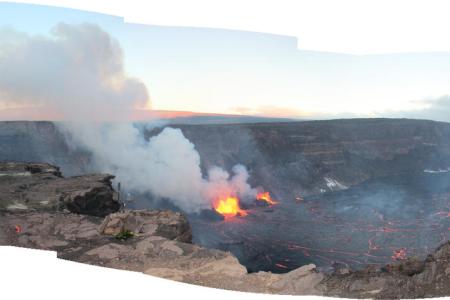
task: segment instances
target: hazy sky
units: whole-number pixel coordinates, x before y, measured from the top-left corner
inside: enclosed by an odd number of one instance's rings
[[[124,54],[124,67],[127,75],[138,78],[146,85],[154,109],[165,110],[181,110],[216,113],[235,113],[312,118],[370,116],[420,117],[441,120],[450,120],[446,113],[450,106],[447,95],[450,95],[450,53],[420,53],[359,56],[298,50],[296,39],[291,37],[227,30],[154,26],[127,24],[120,18],[68,9],[40,6],[0,3],[0,28],[22,32],[31,36],[39,35],[52,39],[52,29],[60,22],[74,25],[87,22],[96,24],[119,42]],[[12,101],[5,105],[0,98],[0,109],[13,106]],[[0,29],[0,35],[8,32]]]

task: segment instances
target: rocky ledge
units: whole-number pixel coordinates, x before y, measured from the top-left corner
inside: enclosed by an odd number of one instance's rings
[[[46,211],[62,211],[66,210],[75,213],[97,216],[105,216],[120,209],[120,205],[116,198],[116,195],[112,187],[111,182],[114,176],[107,174],[92,174],[67,178],[63,178],[58,167],[49,164],[33,163],[9,162],[0,163],[0,210],[15,211],[33,210]]]
[[[234,290],[266,293],[307,295],[324,295],[357,298],[408,298],[450,296],[450,243],[444,244],[425,260],[409,259],[381,268],[355,272],[345,269],[340,270],[334,274],[325,274],[317,272],[314,265],[308,265],[284,274],[273,274],[269,272],[248,273],[233,255],[227,252],[200,247],[191,243],[191,229],[186,218],[180,213],[158,210],[120,211],[110,183],[111,175],[89,175],[63,179],[57,167],[42,164],[0,163],[0,244],[57,251],[59,258],[108,267],[135,271],[174,280],[212,287]],[[101,213],[102,208],[112,214]],[[20,194],[23,198],[13,198]]]
[[[0,245],[8,245],[57,251],[59,258],[96,265],[140,272],[169,279],[212,287],[244,291],[296,294],[318,294],[316,287],[324,276],[316,272],[313,265],[306,266],[284,275],[280,275],[262,272],[254,274],[247,274],[246,268],[242,266],[234,256],[227,252],[199,247],[191,243],[191,234],[190,227],[185,217],[179,213],[155,210],[156,211],[124,211],[111,214],[105,218],[62,212],[0,212]]]

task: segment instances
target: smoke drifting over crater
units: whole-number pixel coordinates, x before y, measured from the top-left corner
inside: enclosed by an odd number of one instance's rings
[[[30,36],[11,30],[0,31],[0,104],[5,107],[27,105],[44,106],[61,114],[65,122],[57,124],[72,146],[89,151],[92,155],[95,170],[113,173],[128,189],[143,193],[149,192],[158,197],[167,198],[186,212],[197,212],[202,209],[210,209],[218,191],[238,196],[244,199],[256,196],[256,191],[247,184],[248,174],[244,166],[238,165],[233,168],[233,176],[219,167],[213,167],[208,173],[207,178],[203,176],[200,166],[200,157],[194,146],[179,129],[166,128],[158,135],[146,140],[139,128],[128,122],[101,122],[108,120],[129,120],[129,114],[134,108],[148,106],[149,98],[146,86],[138,80],[127,76],[123,63],[123,54],[118,42],[97,26],[89,24],[75,25],[59,24],[52,30],[52,37]],[[158,122],[154,121],[146,126],[157,126]]]
[[[65,123],[61,128],[73,146],[85,148],[93,154],[96,169],[115,174],[127,189],[141,193],[150,192],[157,197],[166,198],[185,211],[190,212],[197,212],[203,209],[211,209],[213,202],[219,193],[224,194],[234,194],[244,199],[256,196],[256,190],[251,188],[247,181],[249,175],[245,167],[237,164],[233,169],[233,176],[219,167],[214,167],[210,169],[206,178],[202,174],[200,164],[200,157],[194,145],[189,140],[185,138],[181,130],[167,127],[159,134],[146,141],[138,128],[129,123],[97,124]]]

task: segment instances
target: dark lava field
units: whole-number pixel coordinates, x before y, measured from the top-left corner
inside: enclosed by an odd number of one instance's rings
[[[215,221],[192,217],[190,219],[193,230],[194,242],[208,247],[231,251],[251,272],[260,271],[285,272],[309,263],[315,263],[322,271],[331,271],[336,267],[350,267],[354,269],[360,269],[370,265],[382,265],[411,256],[423,258],[441,244],[450,239],[450,173],[426,173],[416,174],[408,174],[369,180],[348,189],[300,198],[297,194],[289,198],[277,199],[279,204],[269,207],[259,207],[251,209],[248,216],[225,221]]]

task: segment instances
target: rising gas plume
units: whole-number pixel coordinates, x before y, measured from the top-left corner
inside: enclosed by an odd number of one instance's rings
[[[71,146],[89,151],[92,155],[95,170],[114,173],[127,189],[143,193],[150,192],[156,197],[167,198],[186,212],[197,212],[202,209],[218,208],[220,200],[233,198],[237,200],[255,199],[257,192],[247,182],[249,175],[245,167],[237,164],[232,170],[232,174],[218,167],[211,168],[205,176],[202,174],[199,154],[192,143],[187,140],[180,129],[164,128],[158,135],[146,140],[143,135],[141,129],[126,120],[130,120],[130,112],[137,107],[148,107],[150,103],[149,95],[146,86],[140,81],[127,75],[123,62],[123,54],[118,42],[96,25],[88,24],[75,25],[59,24],[53,30],[51,36],[31,36],[8,29],[0,32],[0,74],[9,74],[0,76],[0,101],[3,106],[42,106],[63,116],[64,122],[57,124]],[[156,120],[145,126],[152,127],[161,125]]]

